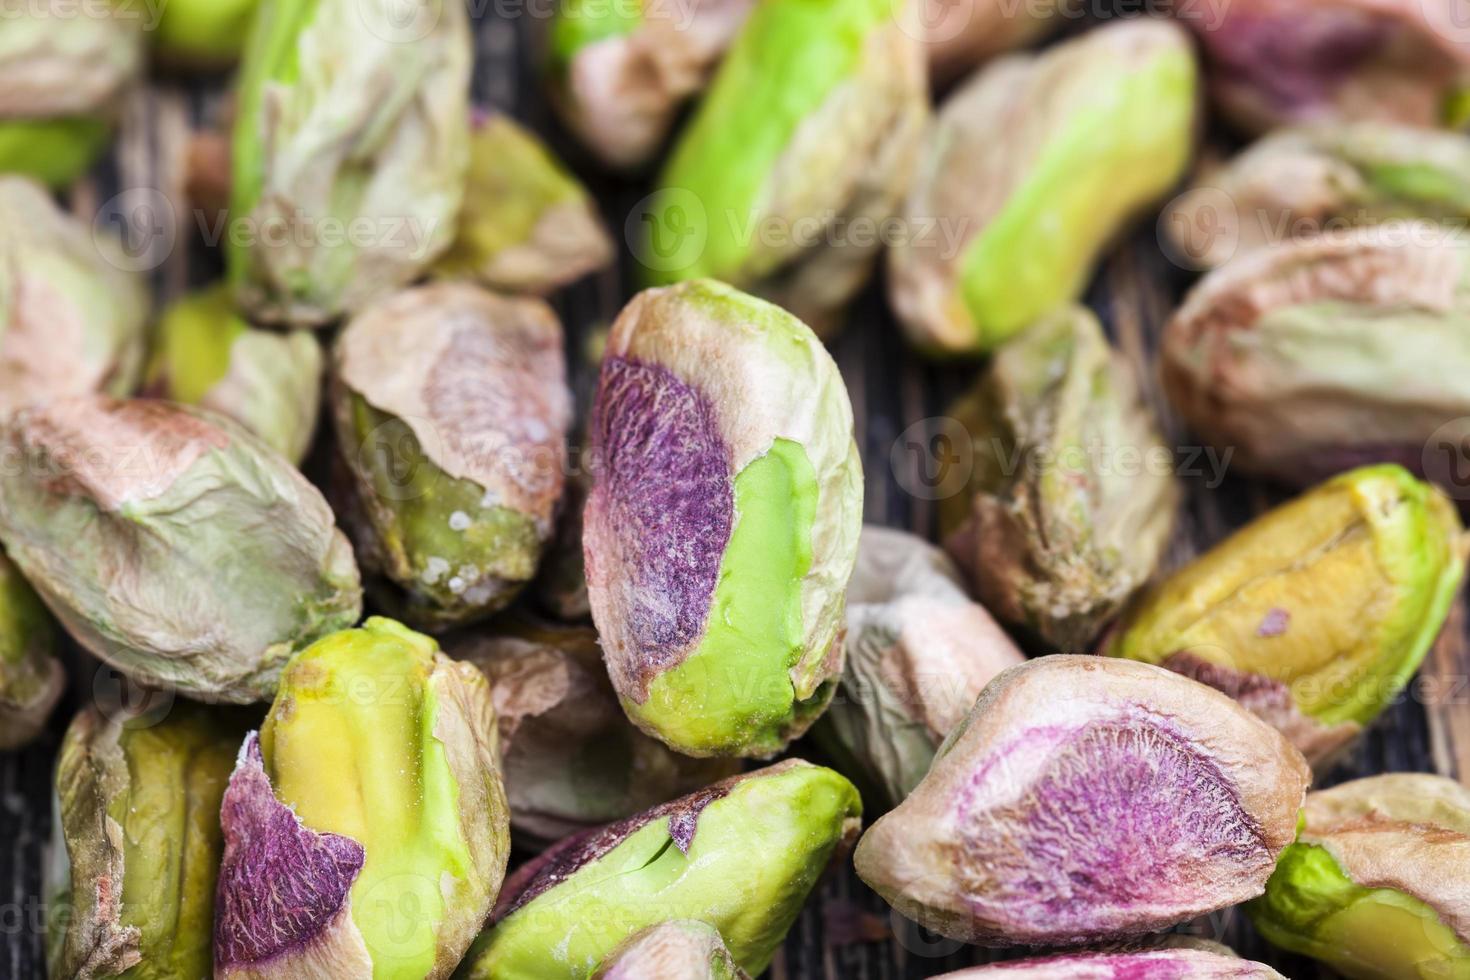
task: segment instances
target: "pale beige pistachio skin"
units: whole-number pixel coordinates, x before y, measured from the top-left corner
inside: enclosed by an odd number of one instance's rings
[[[718,930],[699,920],[672,920],[648,928],[631,937],[615,950],[593,975],[591,980],[750,980],[749,974],[740,968],[725,945]]]
[[[1245,254],[1202,279],[1166,325],[1161,342],[1161,375],[1170,401],[1198,435],[1213,445],[1233,448],[1232,467],[1302,486],[1357,464],[1390,459],[1421,470],[1431,434],[1452,438],[1470,433],[1470,282],[1470,238],[1425,223],[1409,222],[1290,242]]]
[[[86,5],[85,9],[70,0],[29,0],[8,10],[0,40],[0,125],[15,119],[43,120],[83,116],[106,116],[113,111],[126,88],[137,79],[144,60],[143,31],[147,18],[143,8],[129,10],[123,2]]]
[[[937,84],[948,84],[988,59],[1007,51],[1026,46],[1046,36],[1063,23],[1063,12],[1074,5],[1072,0],[1030,0],[1017,4],[1002,0],[922,0],[921,22],[925,29],[927,54],[931,79]]]
[[[60,401],[22,411],[0,429],[0,446],[17,464],[0,473],[0,537],[12,559],[75,639],[90,651],[145,684],[170,688],[204,699],[246,703],[270,697],[281,668],[294,649],[357,620],[362,603],[358,572],[351,549],[322,496],[287,462],[235,423],[207,412],[163,402],[93,397]]]
[[[902,801],[924,776],[940,743],[963,718],[986,685],[1000,672],[1025,660],[1021,652],[985,610],[968,597],[956,567],[942,551],[909,532],[866,524],[859,540],[858,557],[846,596],[846,662],[840,689],[815,731],[819,739],[860,784],[875,785],[890,805]]]
[[[967,969],[943,975],[935,980],[985,980],[992,978],[1019,980],[1130,980],[1153,977],[1198,980],[1285,980],[1280,973],[1264,964],[1239,958],[1227,947],[1207,941],[1196,941],[1186,945],[1168,942],[1157,948],[1134,948],[1062,954],[1035,959],[1018,960]]]
[[[1274,730],[1218,691],[1153,666],[1089,656],[1053,655],[1006,670],[987,687],[965,721],[949,735],[924,781],[904,802],[869,828],[854,854],[858,874],[902,914],[948,937],[993,945],[1070,945],[1148,933],[1260,895],[1280,853],[1291,841],[1311,773],[1301,755]]]
[[[0,176],[0,418],[26,405],[66,396],[97,392],[130,395],[138,382],[143,363],[148,307],[145,282],[128,269],[121,250],[111,236],[60,210],[44,187],[20,176]]]
[[[19,748],[33,740],[41,731],[65,688],[65,673],[57,654],[58,634],[49,613],[15,566],[0,551],[0,751]]]
[[[438,627],[477,618],[503,607],[535,574],[541,552],[552,538],[566,470],[566,435],[572,417],[560,322],[545,303],[531,298],[506,298],[469,283],[445,281],[402,291],[352,319],[336,341],[330,399],[341,457],[352,477],[347,514],[363,563],[407,592],[403,613],[418,624]]]
[[[1070,307],[1051,315],[1000,349],[975,389],[949,412],[971,435],[974,468],[967,488],[941,502],[941,526],[946,548],[968,574],[982,603],[1002,622],[1019,627],[1049,649],[1080,652],[1155,571],[1172,532],[1180,494],[1172,472],[1172,455],[1162,442],[1127,361],[1109,345],[1095,316],[1083,307]]]
[[[1470,135],[1386,122],[1345,122],[1313,124],[1270,132],[1236,156],[1204,167],[1189,191],[1173,200],[1160,221],[1181,256],[1203,268],[1214,268],[1245,252],[1327,232],[1341,233],[1355,226],[1418,217],[1461,228],[1470,217]]]

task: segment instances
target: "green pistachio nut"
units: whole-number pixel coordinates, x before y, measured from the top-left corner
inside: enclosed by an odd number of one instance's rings
[[[57,189],[70,184],[86,171],[107,142],[124,94],[137,81],[143,64],[145,15],[122,0],[103,0],[80,9],[72,0],[31,0],[8,8],[0,38],[0,173],[26,175]]]
[[[41,731],[65,688],[65,673],[57,656],[57,634],[53,621],[41,601],[13,564],[0,551],[0,751],[19,748],[33,740]]]
[[[475,110],[472,117],[468,179],[456,239],[434,266],[437,274],[475,279],[492,289],[542,296],[610,264],[615,254],[594,202],[585,188],[534,134],[503,114]]]
[[[650,927],[635,935],[615,950],[593,976],[593,980],[750,980],[749,975],[738,967],[716,928],[697,920],[674,920]]]
[[[1220,692],[1154,666],[1102,657],[1058,654],[1031,660],[998,675],[940,749],[929,774],[906,800],[867,829],[854,854],[857,873],[901,914],[946,937],[989,945],[1059,946],[1111,940],[1153,932],[1260,895],[1281,851],[1290,844],[1311,772],[1302,758],[1278,733]]]
[[[162,719],[105,717],[93,707],[75,717],[62,744],[56,770],[56,821],[48,872],[48,966],[52,978],[123,977],[132,980],[168,980],[209,977],[217,871],[223,847],[219,806],[246,726],[234,711],[200,706],[178,699]]]
[[[1205,442],[1233,450],[1233,466],[1301,487],[1359,464],[1391,459],[1449,482],[1455,474],[1438,472],[1443,448],[1470,436],[1470,239],[1427,224],[1413,222],[1347,231],[1256,250],[1205,276],[1164,329],[1160,350],[1164,387],[1173,405]]]
[[[478,669],[449,660],[431,639],[390,620],[370,617],[363,626],[324,638],[291,659],[260,734],[248,736],[220,811],[225,839],[214,931],[215,977],[224,980],[314,977],[355,977],[389,980],[448,977],[490,912],[503,879],[509,851],[508,813],[499,765],[495,713],[488,685]]]
[[[234,64],[240,57],[260,0],[169,0],[158,8],[157,21],[150,37],[156,55],[169,65],[195,69],[221,69]]]
[[[628,817],[733,774],[739,766],[732,760],[689,759],[638,731],[626,718],[609,681],[595,631],[588,628],[542,625],[524,620],[497,626],[493,633],[473,632],[446,641],[447,653],[477,666],[489,680],[496,708],[512,829],[534,839],[551,840]]]
[[[1154,571],[1170,538],[1179,499],[1171,454],[1162,442],[1127,361],[1110,347],[1094,314],[1082,307],[1070,307],[1046,317],[998,351],[979,384],[950,411],[971,439],[973,466],[967,487],[941,501],[941,524],[948,549],[970,576],[980,600],[1002,621],[1020,628],[1044,648],[1080,652]]]
[[[864,798],[894,805],[907,796],[927,773],[937,747],[968,711],[982,690],[997,674],[1025,658],[985,610],[970,600],[951,561],[938,549],[912,534],[869,524],[863,528],[854,572],[846,594],[846,665],[832,705],[814,729],[814,735],[860,786],[875,786]]]
[[[1470,977],[1470,898],[1463,873],[1470,864],[1470,790],[1449,779],[1434,775],[1398,773],[1363,778],[1308,795],[1298,839],[1283,854],[1263,896],[1245,907],[1260,933],[1276,946],[1319,959],[1352,980],[1421,980]]]
[[[1426,0],[1414,3],[1383,5],[1358,0],[1209,0],[1179,20],[1193,30],[1203,49],[1211,98],[1220,114],[1238,129],[1257,134],[1282,126],[1323,121],[1389,121],[1421,126],[1464,126],[1465,93],[1470,92],[1470,49],[1457,0]]]
[[[1273,131],[1230,160],[1205,170],[1189,191],[1172,201],[1161,222],[1179,254],[1204,268],[1215,268],[1239,253],[1289,240],[1399,219],[1426,219],[1462,229],[1470,219],[1470,135],[1381,122],[1338,122]]]
[[[853,786],[834,771],[792,759],[721,782],[619,823],[564,840],[510,876],[495,916],[455,976],[463,980],[578,980],[589,977],[624,941],[669,918],[695,918],[717,929],[736,964],[754,977],[766,968],[824,869],[857,832],[862,804]]]
[[[468,93],[472,42],[464,4],[417,0],[262,0],[243,58],[234,137],[231,215],[225,254],[230,281],[243,313],[255,322],[324,326],[417,278],[452,241],[465,185],[469,137]]]
[[[1138,213],[1148,208],[1181,177],[1191,152],[1196,119],[1196,66],[1188,36],[1171,22],[1137,18],[1104,26],[1037,54],[1011,55],[984,68],[943,104],[903,211],[908,234],[888,253],[890,304],[909,337],[923,349],[946,353],[986,352],[1084,291],[1102,251]]]
[[[173,688],[204,699],[246,703],[271,697],[286,658],[315,639],[357,621],[362,595],[352,551],[321,495],[287,462],[238,425],[207,412],[166,402],[89,397],[57,401],[18,413],[0,428],[0,448],[15,464],[0,471],[0,535],[9,555],[70,633],[87,649],[144,684]]]
[[[594,484],[585,509],[584,549],[589,599],[613,683],[628,714],[639,727],[687,755],[771,755],[808,728],[829,702],[841,670],[844,593],[856,556],[862,509],[862,475],[847,392],[833,360],[809,328],[780,308],[713,281],[701,280],[637,294],[613,324],[595,398],[591,431]]]
[[[1319,769],[1400,694],[1440,631],[1462,579],[1466,545],[1459,515],[1444,494],[1395,465],[1383,463],[1346,472],[1260,517],[1143,595],[1120,623],[1106,650],[1109,655],[1164,665],[1226,692],[1283,732]]]
[[[552,84],[553,104],[569,128],[606,164],[623,170],[648,162],[660,148],[683,104],[702,89],[736,35],[755,0],[694,0],[676,5],[640,0],[609,4],[585,0],[571,0],[557,6],[550,25],[547,62]]]
[[[869,276],[882,245],[881,228],[894,213],[917,160],[920,135],[928,114],[924,58],[918,30],[906,20],[907,5],[885,0],[766,0],[755,5],[694,117],[676,144],[639,231],[645,235],[636,251],[652,286],[710,276],[780,304],[825,335],[838,325],[843,307]]]
[[[1227,947],[1217,943],[1178,936],[1178,941],[1100,951],[1064,953],[1035,959],[1022,959],[976,967],[945,974],[935,980],[1089,980],[1135,980],[1139,978],[1176,978],[1192,980],[1286,980],[1278,972],[1265,964],[1240,959]]]
[[[320,343],[308,332],[281,334],[252,328],[236,314],[229,290],[218,287],[177,300],[165,313],[158,326],[144,390],[147,395],[199,406],[235,420],[293,463],[299,464],[311,444],[319,410],[324,361]]]
[[[0,418],[28,404],[99,391],[121,396],[131,394],[138,381],[144,356],[148,303],[144,281],[129,270],[114,239],[59,209],[42,186],[19,176],[0,176]]]
[[[566,468],[566,437],[571,413],[560,324],[545,302],[528,298],[505,298],[466,282],[442,282],[401,291],[353,318],[337,339],[330,399],[342,462],[348,474],[345,513],[365,567],[384,578],[383,600],[416,625],[439,628],[485,616],[506,605],[535,574],[539,557],[552,536]]]

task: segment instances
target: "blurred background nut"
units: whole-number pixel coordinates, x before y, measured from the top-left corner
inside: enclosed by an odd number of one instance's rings
[[[64,400],[25,410],[0,427],[0,447],[17,465],[0,468],[0,538],[12,559],[72,635],[87,649],[146,685],[172,688],[203,698],[246,703],[272,695],[281,667],[293,651],[358,619],[362,596],[352,551],[321,495],[287,462],[233,422],[206,412],[165,402],[94,397]]]
[[[1063,15],[1077,17],[1075,0],[923,0],[917,5],[924,30],[931,79],[937,86],[949,83],[991,57],[1003,52],[1026,46],[1050,33],[1063,23]]]
[[[239,59],[250,30],[252,20],[261,0],[168,0],[157,7],[157,21],[149,37],[155,56],[169,67],[209,70],[228,68]]]
[[[682,756],[637,730],[624,715],[606,674],[595,631],[589,628],[540,625],[525,620],[496,625],[494,632],[466,632],[445,640],[449,655],[476,665],[489,680],[497,714],[512,830],[543,840],[555,840],[574,832],[619,820],[733,774],[739,767],[733,760],[701,760]]]
[[[341,458],[349,475],[344,514],[365,566],[399,588],[381,590],[382,599],[416,625],[439,628],[476,619],[502,608],[535,574],[540,555],[552,535],[566,467],[566,433],[570,423],[570,394],[566,386],[561,327],[551,309],[539,300],[505,298],[468,283],[443,282],[402,291],[353,318],[337,339],[330,399]]]
[[[0,751],[20,748],[34,739],[41,731],[65,688],[66,676],[57,654],[58,637],[54,623],[41,601],[12,563],[0,551]]]
[[[863,796],[872,805],[893,805],[905,798],[927,773],[937,747],[964,716],[992,677],[1025,658],[987,612],[968,598],[955,567],[943,552],[913,534],[868,524],[860,537],[857,563],[846,595],[846,662],[839,692],[814,731],[820,742],[862,788],[875,787]]]
[[[1423,774],[1396,773],[1364,778],[1308,795],[1298,839],[1284,851],[1262,897],[1246,906],[1254,925],[1276,946],[1317,958],[1353,980],[1418,980],[1431,977],[1458,977],[1470,970],[1470,825],[1470,790],[1448,778]]]
[[[974,464],[968,487],[941,503],[941,528],[947,548],[970,578],[981,601],[1001,621],[1025,630],[1026,638],[1052,650],[1080,652],[1155,570],[1172,531],[1179,494],[1173,475],[1173,457],[1161,441],[1126,359],[1111,349],[1094,314],[1082,307],[1071,307],[1049,316],[999,350],[976,387],[949,411],[971,436]]]
[[[128,271],[114,240],[103,234],[94,235],[87,224],[60,210],[41,186],[20,176],[0,176],[0,418],[26,405],[66,396],[103,392],[121,396],[131,394],[139,380],[145,351],[148,302],[143,280]]]
[[[934,980],[986,980],[990,978],[1021,980],[1126,980],[1151,977],[1176,977],[1194,980],[1285,980],[1278,972],[1265,964],[1240,959],[1229,949],[1217,943],[1172,935],[1154,948],[1123,948],[1105,951],[1072,953],[986,965],[945,974]]]
[[[1400,693],[1439,633],[1463,577],[1467,543],[1457,512],[1444,494],[1393,464],[1351,470],[1258,518],[1144,594],[1109,639],[1108,654],[1160,664],[1226,692],[1284,733],[1320,770]]]
[[[593,976],[593,980],[749,980],[749,975],[738,967],[716,928],[697,920],[676,920],[649,927],[631,938],[615,950]]]
[[[645,731],[687,755],[770,756],[807,729],[827,705],[842,669],[842,607],[861,528],[862,476],[847,393],[835,363],[808,327],[781,309],[711,280],[640,292],[624,309],[611,329],[593,409],[591,432],[595,482],[585,509],[584,549],[590,603],[614,686],[630,718]]]
[[[1102,249],[1185,173],[1196,128],[1196,66],[1187,35],[1171,23],[1143,18],[1106,25],[1035,55],[1011,55],[982,69],[943,103],[901,213],[909,231],[888,254],[889,294],[894,313],[915,345],[937,353],[985,352],[1083,292]]]
[[[145,395],[195,405],[235,420],[296,465],[304,458],[315,430],[320,403],[324,357],[318,340],[307,332],[280,334],[252,328],[235,313],[228,289],[217,287],[179,299],[165,312],[158,325],[144,388]]]

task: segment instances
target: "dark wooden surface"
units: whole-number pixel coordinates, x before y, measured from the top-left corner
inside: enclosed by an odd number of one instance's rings
[[[73,190],[69,203],[81,215],[122,222],[141,237],[138,254],[153,276],[159,301],[218,275],[218,259],[201,243],[182,191],[190,126],[209,126],[227,113],[227,78],[158,80],[131,105],[117,150],[92,179]],[[975,364],[936,366],[909,353],[887,311],[877,284],[854,304],[846,330],[830,345],[851,392],[866,475],[866,519],[934,535],[934,501],[914,492],[920,468],[937,462],[898,444],[900,434],[936,431],[946,406],[975,376]],[[892,980],[929,977],[986,959],[986,953],[924,933],[895,915],[847,869],[827,880],[809,904],[768,975],[777,980]],[[41,743],[0,758],[0,979],[42,977],[44,914],[40,872],[43,843],[49,832],[51,763],[65,722],[84,699],[109,695],[110,673],[77,662],[71,690]],[[1381,718],[1329,782],[1385,771],[1431,771],[1470,779],[1470,669],[1463,598],[1416,683]],[[1155,381],[1154,349],[1161,324],[1191,277],[1164,257],[1147,222],[1108,259],[1088,297],[1142,377],[1169,441],[1188,459],[1192,439],[1166,405]],[[512,112],[548,137],[597,193],[610,229],[621,242],[624,219],[648,189],[646,179],[609,179],[560,132],[538,87],[528,41],[539,26],[529,18],[507,19],[480,3],[475,90],[477,100]],[[1167,563],[1178,565],[1284,495],[1278,490],[1228,474],[1220,487],[1208,487],[1205,477],[1184,476],[1185,505]],[[625,260],[613,270],[564,291],[554,302],[567,325],[578,394],[585,397],[592,373],[577,356],[590,332],[605,326],[630,294],[630,274]],[[1308,961],[1278,954],[1263,943],[1242,916],[1229,909],[1183,928],[1224,942],[1296,979],[1333,976]],[[816,748],[801,742],[792,750],[820,762]]]

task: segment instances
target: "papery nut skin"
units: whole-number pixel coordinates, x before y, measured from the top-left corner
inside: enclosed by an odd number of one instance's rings
[[[1227,697],[1202,685],[1150,665],[1090,656],[1052,655],[1011,668],[992,681],[961,725],[951,733],[925,779],[904,802],[873,825],[860,840],[854,859],[859,876],[904,915],[947,937],[990,945],[1059,946],[1117,939],[1151,932],[1260,895],[1281,851],[1291,842],[1310,773],[1304,759],[1280,735]]]
[[[170,688],[203,699],[246,703],[271,697],[281,668],[293,651],[358,619],[362,592],[352,550],[322,497],[290,464],[238,425],[213,413],[165,402],[94,397],[60,400],[20,412],[0,427],[0,447],[19,464],[0,472],[0,536],[10,557],[72,636],[88,650],[147,686]]]
[[[593,980],[750,980],[749,975],[737,965],[716,929],[698,920],[676,920],[649,927],[632,937],[615,950],[593,976]]]
[[[1130,946],[1103,951],[1062,954],[1035,959],[1017,960],[966,969],[943,975],[935,980],[985,980],[989,978],[1013,978],[1017,980],[1170,980],[1285,980],[1278,972],[1264,964],[1239,958],[1228,948],[1216,943],[1200,940],[1189,940],[1171,933],[1171,940],[1149,947],[1134,948]]]
[[[702,280],[641,292],[625,307],[611,330],[593,409],[591,440],[595,482],[585,509],[584,551],[590,603],[614,686],[634,723],[679,751],[693,755],[769,756],[807,729],[826,705],[841,671],[843,594],[855,559],[862,507],[862,480],[847,392],[834,362],[808,327],[781,309],[718,283]]]
[[[1260,517],[1142,595],[1109,639],[1108,654],[1164,665],[1226,692],[1283,732],[1317,768],[1324,770],[1382,709],[1395,701],[1438,635],[1463,578],[1467,544],[1458,513],[1443,493],[1391,463],[1350,470]]]
[[[0,551],[0,751],[15,750],[31,742],[40,734],[66,686],[66,675],[58,656],[58,632],[49,612],[15,566]]]
[[[1470,790],[1448,778],[1425,774],[1397,773],[1362,778],[1308,795],[1298,839],[1283,854],[1263,896],[1245,907],[1258,930],[1274,945],[1321,960],[1346,977],[1358,980],[1419,980],[1426,977],[1460,977],[1470,970],[1470,886],[1464,870],[1470,865]]]
[[[1074,0],[1040,0],[1014,7],[998,0],[922,0],[922,17],[931,80],[938,86],[947,85],[996,55],[1029,45],[1047,36],[1065,22],[1065,16],[1076,16]]]

